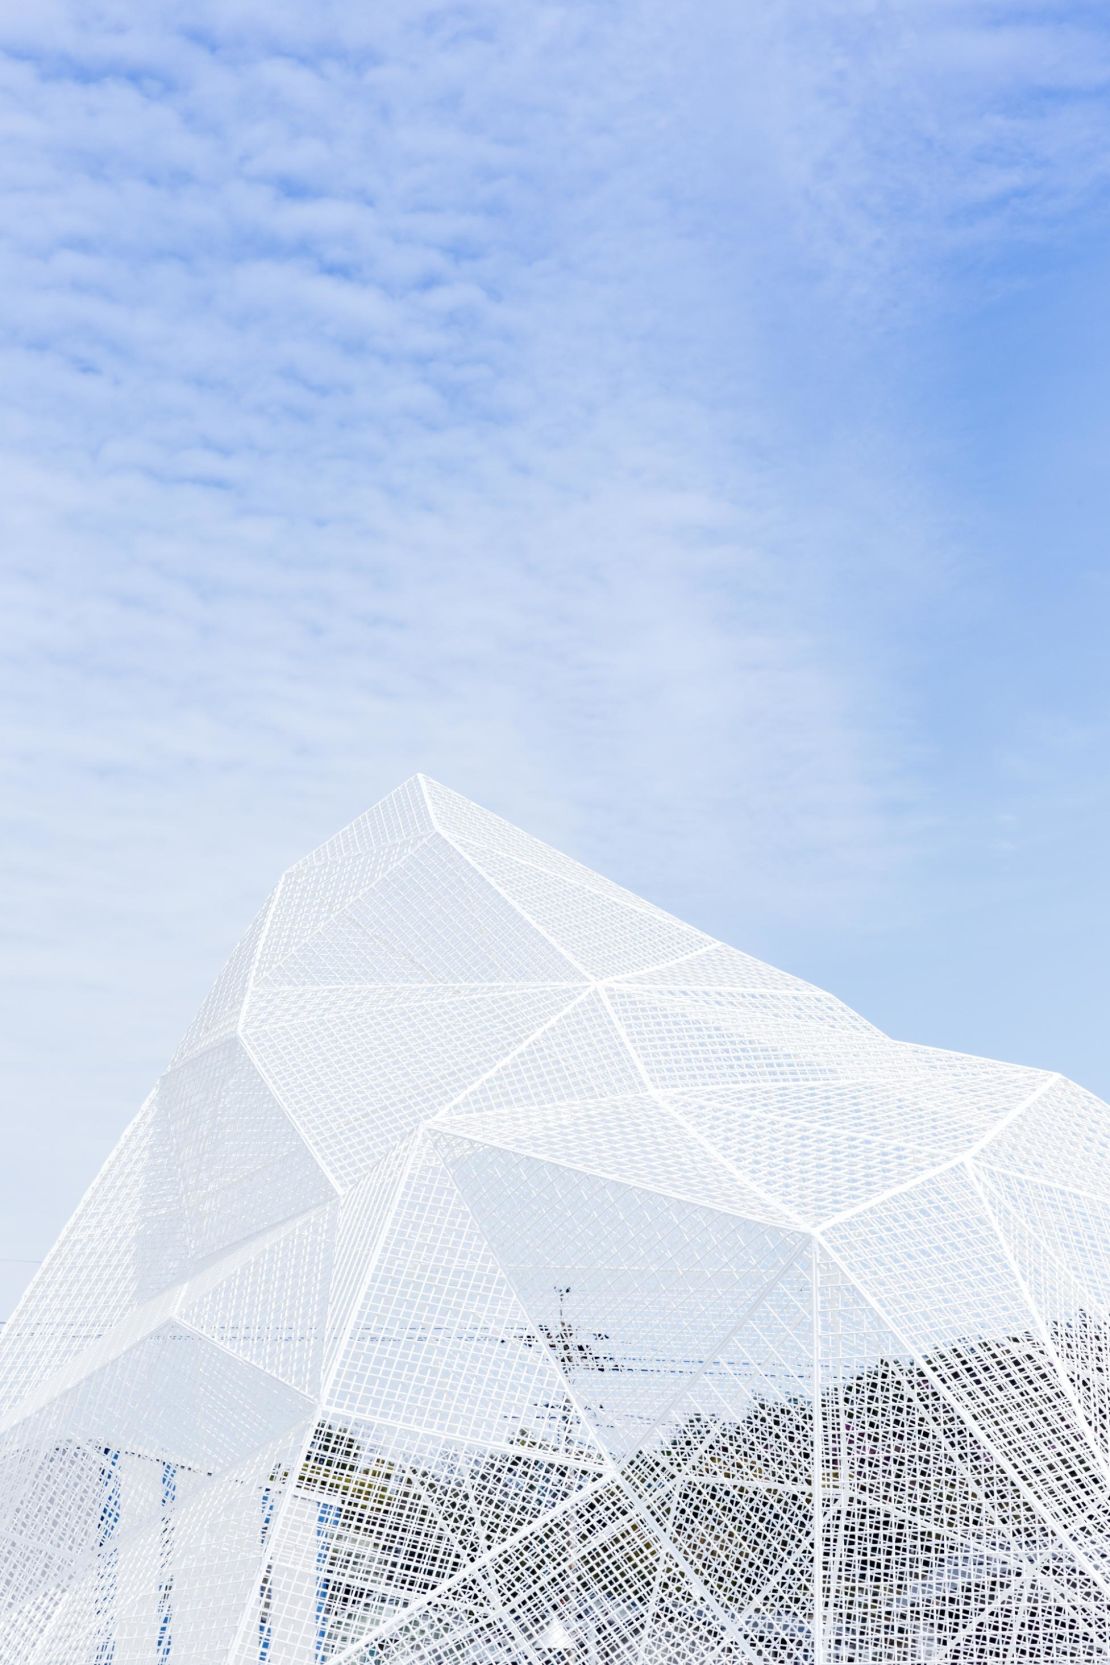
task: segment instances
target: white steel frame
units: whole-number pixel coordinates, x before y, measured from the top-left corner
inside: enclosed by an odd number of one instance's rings
[[[286,873],[229,961],[166,1071],[68,1224],[0,1341],[0,1556],[5,1588],[0,1659],[23,1665],[502,1665],[556,1659],[623,1665],[1097,1661],[1110,1657],[1110,1109],[1056,1075],[893,1041],[828,994],[701,934],[424,777],[416,777]]]

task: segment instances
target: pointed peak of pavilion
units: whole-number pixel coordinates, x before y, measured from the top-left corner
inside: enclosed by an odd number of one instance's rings
[[[363,920],[344,981],[356,980],[355,965],[366,982],[402,981],[399,961],[414,954],[424,968],[419,976],[447,975],[439,954],[433,956],[440,972],[430,973],[428,933],[487,944],[513,941],[522,921],[557,958],[544,973],[643,984],[645,999],[669,985],[705,991],[698,999],[726,1005],[731,991],[764,991],[819,999],[838,1020],[864,1021],[805,981],[725,944],[616,883],[426,774],[415,773],[288,871],[282,881],[257,969],[264,973],[286,958],[296,940],[313,937],[315,955],[323,931],[343,934],[352,907]],[[384,907],[391,915],[387,930],[382,915],[374,931],[385,931],[396,952],[371,970],[364,933],[371,912],[380,915]],[[499,977],[538,976],[535,966],[513,972],[514,954],[498,951]],[[393,916],[389,897],[397,895],[399,911]]]
[[[450,787],[417,771],[325,842],[295,863],[291,872],[365,855],[388,846],[414,844],[437,834],[465,852],[478,851],[530,867],[619,902],[625,906],[660,914],[665,911]],[[706,947],[714,940],[704,936]]]

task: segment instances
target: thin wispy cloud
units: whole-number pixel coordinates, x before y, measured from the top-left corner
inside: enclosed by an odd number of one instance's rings
[[[1067,224],[1092,235],[1106,191],[1108,34],[1095,9],[989,5],[702,8],[656,5],[228,6],[46,5],[0,12],[5,567],[9,1010],[16,1016],[7,1083],[20,1113],[9,1168],[11,1254],[40,1249],[172,1044],[217,962],[281,867],[416,767],[435,774],[711,928],[814,959],[795,970],[832,974],[827,946],[848,928],[912,927],[949,854],[994,813],[981,792],[953,793],[945,684],[928,670],[929,651],[994,606],[993,579],[939,416],[957,319],[1024,284]]]

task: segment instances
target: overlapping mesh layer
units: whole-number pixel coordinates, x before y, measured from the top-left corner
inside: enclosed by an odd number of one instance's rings
[[[242,939],[156,1088],[67,1227],[0,1342],[0,1660],[27,1665],[534,1665],[552,1659],[607,1665],[1053,1664],[1110,1659],[1110,1109],[1057,1076],[891,1041],[830,995],[711,939],[419,776],[289,871]]]

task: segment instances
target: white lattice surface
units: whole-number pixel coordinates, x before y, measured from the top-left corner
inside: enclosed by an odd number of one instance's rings
[[[432,782],[418,776],[287,873],[239,945],[169,1066],[57,1243],[0,1342],[0,1542],[4,1587],[0,1658],[7,1665],[534,1665],[550,1659],[605,1665],[1029,1664],[1110,1659],[1110,1109],[1058,1076],[892,1041],[828,994],[708,938]]]

